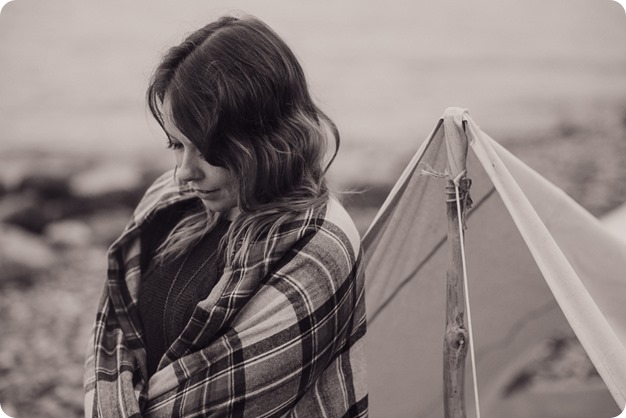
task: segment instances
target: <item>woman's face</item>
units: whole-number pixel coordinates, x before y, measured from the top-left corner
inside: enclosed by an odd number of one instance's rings
[[[164,126],[170,137],[171,147],[174,151],[176,162],[178,179],[192,187],[207,209],[216,212],[225,212],[228,219],[233,219],[239,212],[237,206],[236,179],[227,169],[209,164],[197,148],[176,126],[171,115],[169,99],[166,94],[163,106]]]

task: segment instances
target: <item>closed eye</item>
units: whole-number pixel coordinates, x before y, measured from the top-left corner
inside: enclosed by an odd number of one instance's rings
[[[181,149],[183,148],[183,144],[179,142],[175,142],[168,139],[167,146],[168,149],[176,150]]]

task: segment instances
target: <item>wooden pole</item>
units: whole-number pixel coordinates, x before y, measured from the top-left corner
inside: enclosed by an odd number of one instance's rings
[[[462,256],[461,251],[462,244],[459,228],[459,217],[456,202],[455,184],[449,179],[446,189],[447,201],[448,235],[448,244],[449,264],[447,274],[446,326],[444,340],[444,365],[443,369],[444,385],[444,413],[446,418],[466,418],[466,413],[464,392],[465,362],[469,344],[469,335],[464,325],[465,309]],[[463,194],[460,200],[462,206],[464,203]],[[464,213],[463,207],[460,213]],[[468,193],[464,191],[459,193]]]

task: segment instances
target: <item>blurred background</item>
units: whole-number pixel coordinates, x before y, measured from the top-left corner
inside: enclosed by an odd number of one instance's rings
[[[330,175],[336,190],[360,190],[360,194],[346,196],[346,204],[363,233],[397,177],[448,106],[466,107],[481,128],[599,217],[626,200],[626,14],[618,3],[608,0],[513,0],[436,1],[393,0],[388,2],[275,0],[271,2],[241,1],[144,1],[14,0],[0,12],[0,327],[0,403],[4,411],[15,417],[82,417],[82,373],[84,348],[106,272],[105,249],[118,236],[145,188],[158,174],[172,166],[173,157],[165,148],[165,138],[149,116],[143,100],[148,79],[163,53],[189,33],[221,15],[250,13],[264,20],[287,41],[301,61],[318,104],[336,121],[342,135],[342,147]],[[599,379],[575,343],[555,341],[559,356],[550,351],[533,365],[556,358],[536,373],[550,379]]]

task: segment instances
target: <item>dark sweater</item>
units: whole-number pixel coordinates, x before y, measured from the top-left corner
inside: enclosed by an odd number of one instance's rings
[[[198,303],[207,297],[221,275],[223,268],[223,255],[219,251],[219,242],[228,229],[230,222],[223,219],[187,253],[172,261],[163,263],[154,261],[154,252],[183,214],[177,211],[158,215],[142,235],[142,255],[140,260],[142,275],[138,299],[138,310],[143,326],[147,355],[147,365],[149,377],[155,373],[160,360],[170,346],[183,331]]]

